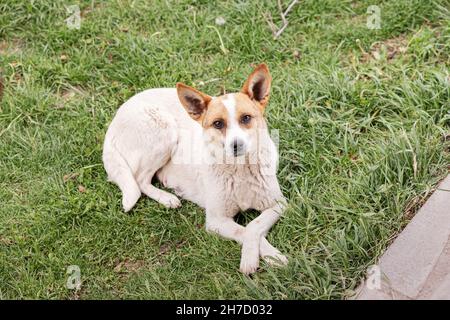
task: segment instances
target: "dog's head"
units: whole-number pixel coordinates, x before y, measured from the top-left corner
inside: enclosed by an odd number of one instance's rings
[[[177,83],[177,91],[179,99],[191,118],[198,122],[203,128],[206,144],[217,154],[224,153],[226,157],[240,157],[250,153],[255,152],[258,147],[258,134],[262,131],[268,131],[264,117],[264,110],[269,100],[269,96],[271,83],[271,77],[268,68],[265,64],[261,64],[255,68],[244,84],[240,92],[236,93],[231,93],[216,97],[212,97],[182,83]]]

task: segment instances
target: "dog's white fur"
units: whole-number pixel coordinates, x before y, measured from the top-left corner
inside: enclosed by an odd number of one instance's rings
[[[135,204],[142,193],[168,207],[175,208],[181,205],[180,200],[174,195],[157,188],[151,184],[152,178],[156,175],[163,185],[174,190],[176,194],[183,198],[193,202],[206,209],[206,229],[228,239],[232,239],[242,244],[242,252],[240,270],[247,274],[255,272],[259,265],[260,256],[272,264],[285,264],[288,260],[266,240],[266,234],[282,213],[285,203],[276,176],[277,150],[269,135],[262,113],[263,107],[267,101],[268,91],[270,87],[270,77],[266,65],[260,65],[246,82],[246,93],[249,97],[247,102],[253,104],[248,106],[252,111],[261,110],[261,117],[257,120],[259,134],[255,133],[256,128],[242,129],[236,117],[237,100],[242,101],[243,93],[231,94],[219,97],[211,97],[210,105],[221,105],[225,107],[228,122],[224,136],[218,134],[216,129],[203,127],[188,114],[189,110],[180,101],[180,91],[187,86],[176,89],[163,88],[146,90],[132,97],[120,107],[108,129],[104,142],[103,159],[109,180],[117,184],[122,190],[124,211],[129,211]],[[251,208],[263,212],[245,227],[236,223],[232,218],[239,212]],[[240,157],[234,157],[230,146],[236,138],[243,142],[247,154]],[[215,156],[224,151],[226,162],[221,161]],[[258,92],[254,95],[252,90],[255,85],[259,85]],[[192,93],[196,98],[194,91],[187,91],[188,95]],[[252,155],[255,162],[248,162]]]

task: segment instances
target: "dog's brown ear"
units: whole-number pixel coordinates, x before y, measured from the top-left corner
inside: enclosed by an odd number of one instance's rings
[[[253,100],[258,103],[263,112],[269,100],[271,83],[272,79],[268,69],[267,65],[263,63],[257,66],[245,82],[241,92],[249,96]]]
[[[209,96],[193,88],[182,83],[176,83],[177,92],[178,96],[181,103],[184,107],[190,116],[195,120],[201,123],[209,102],[213,99]]]

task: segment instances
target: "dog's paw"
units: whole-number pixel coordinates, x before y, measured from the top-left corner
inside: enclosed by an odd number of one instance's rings
[[[248,275],[256,272],[259,266],[259,257],[256,259],[252,257],[253,258],[247,258],[241,259],[240,268],[239,270],[244,274]]]
[[[245,241],[242,250],[242,252],[240,266],[240,271],[245,274],[248,275],[252,273],[256,272],[259,266],[259,251],[257,245],[250,244],[246,244]]]
[[[122,205],[125,212],[129,212],[134,206],[140,197],[141,195],[140,191],[136,191],[134,192],[130,192],[126,194],[123,195],[122,201]]]
[[[278,250],[278,252],[268,255],[266,255],[262,257],[266,263],[267,263],[271,266],[278,267],[286,266],[288,263],[288,259],[285,255],[281,254]]]
[[[283,266],[287,265],[288,261],[287,257],[282,254],[281,253],[278,249],[274,247],[264,238],[262,238],[260,246],[260,250],[261,256],[265,262],[272,266]]]
[[[165,206],[169,208],[177,208],[181,206],[181,202],[175,195],[169,194],[164,194],[164,196],[159,199],[159,202]]]

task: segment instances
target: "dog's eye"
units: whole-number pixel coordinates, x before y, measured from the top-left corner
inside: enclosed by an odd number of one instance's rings
[[[241,118],[241,123],[243,124],[247,124],[251,121],[252,117],[249,115],[243,115]]]
[[[214,128],[219,129],[219,130],[223,128],[224,126],[224,122],[221,120],[217,120],[213,122],[213,124]]]

